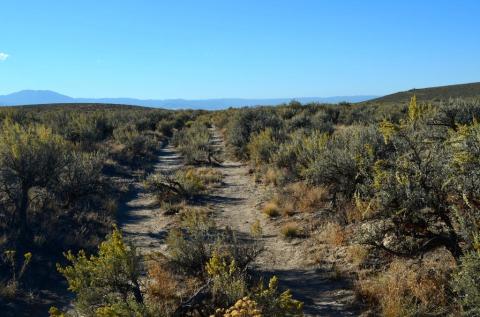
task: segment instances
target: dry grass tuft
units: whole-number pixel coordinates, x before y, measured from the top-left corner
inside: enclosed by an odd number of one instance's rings
[[[2,283],[0,285],[0,298],[3,298],[7,300],[15,299],[19,294],[20,291],[19,286],[17,281],[8,281],[10,282]]]
[[[154,262],[149,264],[148,271],[148,282],[147,292],[150,297],[162,301],[176,299],[176,289],[178,288],[178,284],[176,280],[172,274],[162,265],[158,262]]]
[[[352,203],[349,203],[344,206],[344,209],[345,217],[348,223],[358,223],[364,220],[364,214],[362,210],[356,204]]]
[[[202,167],[200,168],[193,168],[189,171],[191,171],[198,177],[207,185],[214,185],[222,183],[223,175],[219,170],[212,168]]]
[[[335,246],[342,246],[346,240],[346,234],[345,230],[342,226],[335,222],[328,222],[322,226],[319,233],[317,237],[318,241],[322,243],[326,243]]]
[[[252,236],[257,238],[261,237],[263,233],[263,229],[262,227],[259,219],[255,219],[254,223],[252,224],[250,228],[250,232]]]
[[[273,201],[272,201],[270,202],[269,202],[264,205],[262,210],[264,214],[266,214],[268,217],[273,218],[278,217],[280,214],[280,209],[277,203]]]
[[[365,261],[368,256],[369,252],[369,250],[365,247],[361,245],[355,244],[351,245],[347,248],[347,260],[354,265],[358,267],[362,265]]]
[[[173,313],[178,305],[182,297],[186,296],[185,292],[190,292],[188,283],[183,282],[183,286],[174,275],[167,267],[165,263],[153,260],[148,264],[148,275],[146,287],[146,293],[148,302],[152,303],[152,308],[159,312],[164,313],[169,315]]]
[[[291,201],[285,201],[282,205],[281,211],[284,216],[289,217],[294,215],[295,213],[296,208],[295,206],[295,202]]]
[[[312,212],[325,207],[328,201],[328,190],[322,187],[309,186],[302,182],[298,182],[289,185],[280,193],[274,196],[274,198],[265,206],[272,207],[275,205],[278,210],[278,213],[283,215],[289,217],[298,212]],[[278,216],[276,209],[273,213]]]
[[[356,285],[357,294],[366,302],[371,305],[380,307],[381,315],[386,317],[407,316],[415,316],[428,314],[439,315],[447,315],[451,308],[448,299],[448,273],[437,265],[433,266],[424,263],[420,265],[416,265],[410,264],[405,261],[396,260],[392,262],[387,270],[373,277],[363,277],[359,279]]]
[[[168,216],[170,215],[174,215],[179,213],[186,209],[188,206],[187,202],[184,200],[179,201],[181,202],[173,202],[167,201],[161,202],[161,211],[162,209],[164,215]]]
[[[270,185],[269,184],[276,186],[280,185],[280,180],[282,177],[283,176],[281,171],[277,169],[270,167],[266,170],[266,171],[264,175],[264,181],[266,185]]]
[[[327,189],[323,187],[310,186],[302,182],[298,182],[287,186],[286,190],[287,196],[291,197],[295,203],[296,207],[299,211],[310,212],[314,211],[319,208],[323,208],[330,197]]]
[[[281,231],[282,235],[286,238],[293,238],[300,237],[301,233],[300,235],[301,230],[298,224],[294,223],[293,221],[282,226]]]

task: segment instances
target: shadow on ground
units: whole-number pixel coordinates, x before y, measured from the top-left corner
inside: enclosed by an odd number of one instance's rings
[[[279,281],[280,290],[290,289],[294,298],[304,302],[304,314],[311,316],[358,316],[360,312],[360,308],[352,304],[354,298],[351,290],[352,286],[350,281],[346,279],[338,279],[332,278],[332,272],[321,269],[291,269],[287,270],[261,271],[256,271],[257,275],[267,281],[273,276],[277,277]]]

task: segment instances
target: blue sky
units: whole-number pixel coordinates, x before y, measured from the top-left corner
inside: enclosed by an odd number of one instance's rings
[[[255,98],[382,94],[411,88],[480,81],[480,21],[480,1],[397,1],[257,0],[189,1],[131,0],[33,1],[12,0],[0,2],[0,95],[24,89],[49,89],[75,97],[185,98],[189,99],[232,97]]]

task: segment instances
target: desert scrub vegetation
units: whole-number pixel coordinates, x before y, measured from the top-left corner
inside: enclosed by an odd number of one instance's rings
[[[302,182],[297,182],[286,185],[285,187],[277,188],[277,191],[270,200],[263,204],[261,211],[269,218],[273,219],[278,217],[287,218],[300,215],[303,216],[310,216],[316,211],[325,209],[329,206],[331,197],[329,193],[325,188],[308,185]]]
[[[247,297],[243,297],[245,298],[240,299],[231,307],[227,309],[222,309],[220,308],[215,311],[215,313],[209,317],[222,317],[236,315],[234,316],[249,317],[260,317],[262,316],[261,312],[258,308],[258,306],[256,302],[252,300]]]
[[[367,302],[378,304],[382,316],[406,316],[439,315],[448,315],[456,311],[455,302],[449,300],[449,294],[450,290],[448,277],[450,272],[442,263],[431,262],[427,261],[420,264],[404,260],[394,260],[386,270],[374,276],[368,277],[361,277],[357,284],[357,291],[360,297]]]
[[[420,290],[404,289],[393,295],[398,304],[388,303],[389,294],[368,302],[378,311],[388,311],[387,306],[393,307],[390,316],[422,313],[434,306],[438,312],[475,315],[474,302],[479,288],[470,286],[476,279],[467,277],[476,265],[476,244],[480,221],[479,184],[480,126],[477,119],[480,113],[480,99],[453,99],[434,102],[430,104],[419,103],[414,95],[408,104],[341,104],[333,106],[316,104],[302,105],[295,103],[274,107],[261,107],[253,109],[230,109],[214,115],[215,124],[224,131],[226,143],[235,157],[249,162],[261,180],[272,185],[275,193],[271,201],[264,205],[265,213],[276,217],[280,215],[290,216],[306,210],[311,215],[305,221],[321,217],[314,231],[319,244],[325,243],[345,251],[347,259],[360,269],[380,273],[379,267],[392,264],[392,271],[385,273],[380,279],[387,280],[387,275],[404,274],[393,271],[401,268],[396,261],[418,260],[429,254],[446,252],[454,264],[444,260],[445,267],[438,269],[432,280],[422,284],[424,294],[435,294],[436,287],[442,287],[445,300],[439,301],[433,296],[419,294]],[[421,267],[416,267],[415,279],[425,281]],[[444,283],[451,279],[454,284]]]
[[[33,242],[35,236],[46,235],[49,242],[67,242],[54,238],[63,230],[69,230],[67,222],[84,221],[83,215],[89,212],[92,207],[101,206],[101,201],[108,191],[108,186],[101,171],[103,164],[102,154],[98,152],[83,152],[78,150],[50,129],[42,125],[33,125],[23,126],[10,120],[5,120],[2,125],[3,132],[0,138],[0,181],[1,187],[0,192],[2,208],[1,217],[4,221],[6,234],[11,237],[10,244],[18,243],[23,249]],[[54,227],[59,226],[59,230]]]
[[[251,239],[242,242],[230,231],[218,230],[206,213],[196,210],[187,210],[181,216],[181,230],[172,230],[167,240],[168,248],[167,253],[153,255],[143,258],[137,253],[134,246],[126,243],[120,231],[115,228],[100,245],[97,251],[90,255],[83,250],[76,254],[70,251],[64,253],[68,263],[58,265],[58,270],[66,278],[70,289],[75,295],[75,311],[85,316],[185,316],[190,314],[215,315],[228,310],[231,305],[240,311],[245,308],[234,305],[248,297],[255,302],[257,312],[261,312],[261,316],[302,316],[302,303],[294,299],[289,291],[279,292],[277,278],[271,279],[267,288],[249,275],[248,267],[262,248]],[[50,316],[70,316],[53,306],[50,310]]]
[[[108,139],[114,139],[128,148],[130,141],[138,136],[139,131],[146,131],[150,128],[155,129],[156,121],[163,112],[153,113],[146,122],[139,109],[124,109],[120,107],[110,113],[101,108],[85,111],[67,108],[54,110],[47,107],[28,109],[19,108],[2,110],[2,117],[0,143],[0,160],[2,161],[0,175],[1,190],[0,191],[2,208],[1,217],[10,228],[16,228],[16,234],[26,239],[35,235],[30,228],[37,218],[44,223],[50,214],[61,213],[81,215],[70,209],[97,208],[95,200],[105,198],[109,186],[103,170],[105,162],[109,156]],[[145,154],[143,147],[137,148],[133,146],[132,150],[133,156]],[[157,139],[150,139],[149,143],[155,143]],[[48,212],[39,212],[44,209],[49,209]]]
[[[8,275],[0,280],[0,297],[8,299],[12,299],[20,295],[19,293],[22,289],[21,285],[23,277],[31,262],[32,256],[31,252],[24,253],[23,256],[18,256],[16,250],[7,250],[3,252],[1,257],[2,261],[5,265],[9,267],[9,275]]]
[[[275,112],[272,108],[262,107],[257,109],[231,110],[230,113],[224,113],[230,118],[226,122],[225,130],[226,130],[225,136],[227,144],[231,153],[237,158],[242,159],[248,159],[248,151],[247,147],[253,135],[254,135],[268,128],[275,130],[279,130],[282,126],[282,120],[275,115]]]
[[[212,168],[200,167],[201,168],[190,169],[192,174],[193,173],[197,175],[207,186],[217,186],[221,184],[222,182],[223,177],[222,173],[218,170]]]
[[[261,282],[257,287],[252,297],[260,308],[263,316],[275,316],[286,317],[288,316],[297,317],[303,316],[303,303],[294,299],[289,289],[280,293],[278,286],[278,278],[274,276],[269,281],[267,287]]]
[[[385,121],[379,125],[386,143],[392,145],[389,155],[375,162],[373,170],[373,178],[371,186],[376,212],[373,218],[383,222],[383,228],[374,232],[366,242],[374,246],[379,247],[391,253],[412,255],[426,252],[441,246],[447,248],[455,259],[459,259],[465,251],[472,247],[472,235],[477,230],[474,219],[478,219],[478,211],[474,204],[470,203],[470,197],[477,197],[476,190],[466,185],[477,181],[475,160],[468,159],[474,154],[476,146],[472,144],[467,148],[462,145],[475,129],[477,124],[473,121],[467,132],[462,126],[457,126],[457,131],[440,126],[437,130],[432,128],[431,122],[435,122],[435,110],[430,107],[417,105],[413,97],[408,110],[408,116],[398,124]],[[378,242],[378,238],[392,233],[403,242],[390,247]],[[465,168],[468,164],[471,172],[465,174]],[[466,242],[466,248],[460,245]]]
[[[56,279],[53,274],[52,266],[66,249],[91,251],[110,229],[116,218],[117,198],[126,190],[122,187],[124,174],[137,167],[135,163],[148,161],[161,144],[168,129],[180,129],[188,121],[197,116],[195,112],[177,112],[125,106],[93,105],[66,105],[27,107],[7,107],[0,109],[0,253],[16,249],[16,263],[22,263],[21,255],[30,252],[34,254],[17,287],[27,289],[35,299],[38,290],[51,287],[55,288]],[[8,262],[0,261],[0,281],[8,283],[11,275],[11,268]],[[28,307],[29,303],[24,301],[27,293],[20,290],[14,300],[18,307]],[[161,132],[156,130],[160,120],[175,122],[171,126],[163,127]],[[3,310],[6,299],[0,294],[0,306]]]
[[[134,247],[125,243],[119,230],[115,228],[111,235],[99,246],[97,255],[88,256],[83,250],[76,255],[69,251],[64,255],[71,264],[66,266],[58,266],[59,272],[64,275],[69,285],[69,290],[76,294],[75,307],[80,313],[88,316],[99,315],[109,312],[115,315],[127,315],[131,312],[143,314],[145,310],[144,299],[140,286],[141,263],[140,258]]]
[[[301,105],[295,102],[277,107],[230,109],[213,113],[189,111],[177,112],[129,107],[102,106],[10,108],[0,109],[0,251],[17,250],[17,263],[21,263],[21,255],[31,250],[34,256],[19,286],[31,280],[28,275],[45,270],[35,259],[47,253],[50,259],[67,249],[84,249],[88,261],[100,238],[105,236],[114,221],[117,189],[113,180],[118,170],[129,171],[136,161],[147,162],[169,136],[185,157],[187,165],[215,165],[219,159],[210,124],[222,132],[230,155],[249,164],[262,181],[272,184],[273,199],[264,206],[266,215],[293,217],[301,228],[310,228],[324,236],[314,243],[327,245],[332,251],[339,250],[358,268],[358,294],[376,315],[436,315],[478,315],[478,263],[480,141],[480,101],[476,99],[453,99],[424,105],[413,98],[408,104],[377,104]],[[149,313],[154,310],[149,301],[155,295],[159,304],[155,314],[180,315],[200,311],[204,314],[226,313],[240,299],[247,297],[263,316],[282,316],[280,312],[271,313],[248,274],[248,266],[259,249],[238,238],[231,230],[221,230],[208,221],[208,216],[184,206],[178,209],[182,224],[180,229],[171,231],[168,238],[167,263],[150,270],[153,275],[151,293],[141,288],[144,304],[138,304],[132,291],[127,294],[131,309]],[[221,176],[209,169],[184,169],[149,177],[146,182],[164,203],[173,206],[203,194],[221,182]],[[214,257],[223,268],[219,276],[208,274],[207,265]],[[121,312],[124,307],[109,303],[97,312],[106,315]],[[9,265],[2,261],[0,265],[0,281],[9,281],[11,272]],[[436,263],[427,262],[424,258],[443,253],[444,258]],[[117,290],[112,293],[112,301],[119,297]]]
[[[151,159],[154,152],[160,148],[161,144],[160,134],[159,136],[153,131],[141,132],[132,124],[128,124],[119,127],[113,130],[113,138],[116,145],[115,151],[116,158],[129,164],[138,163],[145,159]]]
[[[227,229],[221,230],[217,228],[207,213],[203,210],[191,209],[186,209],[180,216],[182,229],[176,229],[171,231],[167,238],[167,244],[171,261],[176,264],[176,267],[192,275],[205,275],[205,270],[204,265],[212,256],[215,252],[219,252],[224,256],[229,256],[243,269],[251,263],[262,250],[262,244],[254,239],[249,242],[238,239],[236,235],[233,231]]]
[[[212,289],[213,301],[221,305],[230,306],[238,299],[243,297],[247,292],[247,287],[245,273],[236,264],[235,260],[230,258],[229,256],[221,255],[215,250],[206,265],[206,271],[212,283]]]
[[[188,295],[188,290],[180,286],[175,276],[165,263],[156,259],[143,259],[136,251],[134,246],[126,243],[120,231],[114,227],[113,231],[100,245],[96,254],[88,255],[82,250],[76,255],[70,251],[64,254],[69,263],[65,266],[57,265],[58,270],[67,280],[70,289],[75,295],[75,314],[79,313],[86,316],[172,316],[176,306],[180,303],[182,296]],[[49,316],[70,316],[70,313],[62,312],[56,307],[51,307]],[[146,277],[141,277],[146,268],[147,273]]]
[[[289,290],[282,292],[278,291],[278,280],[275,276],[270,279],[267,288],[261,281],[249,291],[245,280],[244,273],[236,265],[234,260],[227,261],[217,254],[215,252],[207,264],[207,272],[212,281],[212,287],[214,298],[218,305],[228,306],[233,305],[232,307],[225,309],[220,308],[215,310],[214,316],[292,316],[303,316],[303,303],[293,298]]]
[[[326,188],[318,186],[314,186],[308,185],[302,182],[296,182],[298,183],[293,183],[285,187],[285,197],[289,197],[294,209],[300,212],[313,212],[319,209],[324,207],[329,201],[329,192]]]
[[[211,187],[217,186],[221,183],[223,176],[220,172],[211,168],[198,168],[186,167],[174,171],[162,170],[149,176],[145,181],[145,185],[147,189],[157,196],[157,199],[161,202],[178,202],[184,200],[192,199],[200,195],[207,193]]]
[[[295,182],[278,189],[272,200],[274,202],[278,205],[281,210],[281,213],[285,216],[291,216],[297,213],[301,213],[305,212],[310,213],[326,208],[330,204],[331,196],[329,192],[326,188],[322,187],[309,185],[303,182]]]
[[[188,126],[174,133],[172,141],[182,155],[183,158],[186,164],[193,165],[205,164],[210,165],[217,164],[221,162],[219,146],[214,143],[212,134],[208,127],[208,124],[202,120],[196,120]]]
[[[252,136],[251,139],[247,145],[247,148],[250,160],[254,166],[259,166],[270,163],[271,159],[275,153],[277,149],[276,137],[275,137],[272,129],[268,128]]]
[[[349,245],[346,251],[347,259],[349,262],[358,267],[362,266],[368,257],[369,253],[369,249],[362,245],[356,244],[353,244]]]
[[[321,243],[326,243],[330,245],[339,246],[343,245],[346,242],[347,236],[345,229],[341,225],[336,222],[328,221],[320,227],[316,236],[317,241]]]
[[[462,307],[462,314],[466,316],[475,316],[480,314],[480,278],[478,273],[480,270],[480,252],[478,248],[476,250],[468,253],[463,256],[460,264],[454,273],[452,282],[451,283],[454,290],[459,296],[458,300]]]
[[[302,312],[303,303],[292,298],[290,292],[286,291],[282,293],[278,291],[278,281],[276,277],[272,277],[269,282],[268,288],[264,288],[263,283],[258,286],[255,293],[237,300],[234,305],[227,309],[223,308],[218,308],[213,315],[209,317],[228,317],[232,316],[247,317],[275,316],[284,317],[299,317],[303,316],[303,310]]]

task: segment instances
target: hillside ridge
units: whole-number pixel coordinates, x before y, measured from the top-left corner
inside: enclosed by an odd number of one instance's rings
[[[436,101],[443,99],[463,97],[463,98],[480,97],[480,82],[473,83],[469,83],[422,88],[415,88],[405,91],[401,91],[381,97],[366,101],[364,102],[366,103],[375,102],[373,103],[392,102],[407,102],[415,94],[418,100],[423,101]]]

